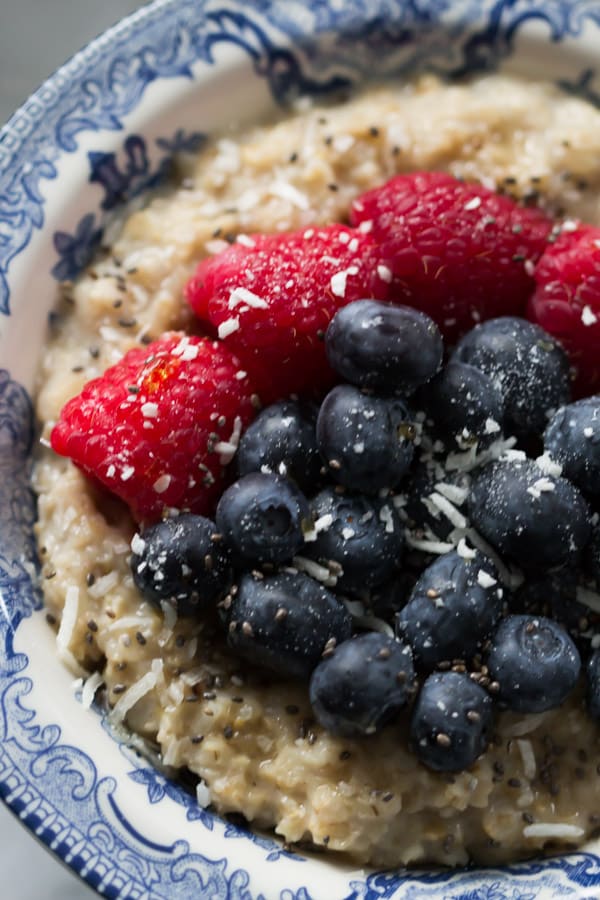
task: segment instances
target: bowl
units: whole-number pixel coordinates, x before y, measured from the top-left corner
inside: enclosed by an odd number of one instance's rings
[[[321,97],[371,78],[410,75],[425,69],[452,76],[499,69],[551,79],[594,102],[600,97],[596,69],[600,40],[600,20],[592,5],[574,2],[409,0],[156,0],[93,42],[51,77],[0,131],[0,498],[0,796],[19,818],[48,848],[102,895],[126,898],[278,898],[282,900],[405,898],[474,898],[593,897],[600,891],[600,845],[588,845],[578,852],[495,869],[375,872],[326,856],[293,851],[273,838],[221,820],[146,761],[126,740],[118,740],[99,711],[82,707],[71,675],[57,659],[55,640],[42,612],[33,531],[36,509],[29,483],[35,427],[30,394],[59,280],[73,279],[91,257],[124,201],[134,201],[155,185],[175,152],[195,150],[207,136],[233,121],[252,121],[303,96]]]

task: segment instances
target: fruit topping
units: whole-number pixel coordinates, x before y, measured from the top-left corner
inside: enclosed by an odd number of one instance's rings
[[[408,471],[413,457],[415,430],[411,415],[401,399],[372,396],[350,385],[338,385],[332,389],[322,402],[317,420],[316,433],[319,450],[333,479],[349,488],[375,495],[380,489],[394,487]]]
[[[390,285],[381,272],[370,236],[342,225],[332,225],[283,234],[252,235],[242,243],[235,243],[219,255],[202,261],[187,286],[186,294],[195,314],[211,324],[229,348],[237,354],[255,382],[263,402],[270,402],[292,394],[325,389],[333,383],[334,377],[326,358],[323,336],[335,312],[352,301],[363,298],[386,299]]]
[[[392,305],[370,300],[362,300],[348,305],[339,311],[330,323],[325,336],[327,357],[333,369],[348,382],[360,387],[371,388],[407,396],[434,376],[442,364],[443,344],[439,329],[430,317],[410,307]]]
[[[134,581],[145,599],[157,606],[164,602],[169,602],[180,616],[200,615],[221,600],[231,585],[233,578],[229,548],[220,541],[214,541],[217,530],[215,524],[207,518],[192,514],[183,514],[178,516],[167,518],[145,529],[142,538],[138,533],[133,537],[131,567]]]
[[[578,396],[594,393],[600,388],[600,364],[598,350],[600,343],[600,228],[584,225],[573,228],[564,228],[556,241],[547,246],[535,269],[535,292],[528,303],[527,316],[560,341],[568,353],[575,372],[574,394]]]
[[[560,408],[553,416],[544,434],[544,448],[556,462],[562,466],[562,474],[580,489],[585,494],[596,498],[600,496],[600,395],[594,395]]]
[[[540,616],[510,615],[501,622],[492,640],[487,660],[490,675],[498,684],[497,698],[502,705],[517,712],[530,713],[542,712],[559,706],[574,688],[580,674],[581,660],[575,644],[563,628],[551,619]]]
[[[204,514],[212,512],[225,483],[227,462],[233,457],[241,431],[254,415],[253,398],[254,388],[235,356],[220,343],[179,333],[168,333],[146,347],[133,349],[101,376],[87,383],[80,394],[66,404],[51,434],[51,446],[57,453],[70,457],[76,465],[126,502],[138,520],[155,521],[166,510],[174,508]]]
[[[433,771],[456,772],[469,768],[486,749],[493,722],[493,704],[490,695],[465,673],[451,672],[440,672],[429,675],[424,681],[413,708],[410,726],[410,740],[412,748],[420,761]]]
[[[400,569],[404,542],[403,528],[393,504],[385,499],[367,497],[359,494],[338,493],[335,488],[326,487],[310,503],[315,526],[314,540],[308,540],[313,536],[308,534],[304,554],[331,572],[337,588],[352,593],[359,593],[370,587],[383,583]]]
[[[576,563],[590,536],[590,513],[586,502],[576,487],[564,478],[544,474],[535,461],[523,458],[497,462],[486,466],[475,476],[468,503],[472,523],[484,537],[500,552],[525,569],[542,569]]]
[[[400,175],[360,196],[353,204],[350,219],[352,224],[367,231],[378,245],[382,262],[391,272],[390,298],[421,310],[435,320],[446,337],[451,340],[469,330],[475,323],[501,315],[521,315],[533,288],[533,267],[545,246],[553,224],[539,209],[519,207],[513,200],[473,183],[464,183],[443,172],[415,172]]]
[[[269,669],[283,677],[308,678],[319,662],[324,651],[331,649],[351,636],[351,618],[344,604],[318,582],[302,573],[283,572],[276,575],[244,574],[238,582],[236,591],[223,602],[227,614],[228,644],[237,654],[250,662]]]
[[[452,359],[476,367],[489,376],[500,390],[504,399],[506,432],[522,438],[539,435],[556,409],[570,400],[569,363],[563,348],[541,328],[522,319],[507,316],[485,322],[466,334],[456,346]]]
[[[242,476],[254,472],[270,472],[286,476],[296,482],[301,489],[312,492],[319,481],[322,462],[317,445],[315,431],[316,411],[307,404],[301,404],[293,400],[286,400],[269,406],[262,410],[242,435],[236,456],[238,474]]]
[[[307,500],[290,480],[282,476],[265,473],[255,472],[244,476],[225,490],[217,506],[216,515],[217,528],[232,549],[235,559],[241,564],[270,563],[280,563],[291,560],[304,544],[304,531],[308,530],[310,513]]]
[[[471,365],[456,360],[450,363],[411,399],[416,410],[423,410],[426,415],[426,425],[433,438],[442,442],[445,449],[465,449],[476,444],[481,450],[502,436],[504,405],[502,390],[493,378]]]
[[[454,659],[471,660],[492,632],[501,614],[503,592],[496,569],[490,561],[477,552],[471,559],[465,559],[455,551],[441,556],[423,571],[413,590],[407,603],[396,618],[397,635],[412,647],[417,666],[431,672],[441,662],[450,663]]]
[[[374,734],[394,718],[409,701],[414,690],[414,673],[410,647],[380,633],[369,631],[337,646],[315,669],[310,680],[310,701],[316,717],[320,724],[332,733],[348,737]]]

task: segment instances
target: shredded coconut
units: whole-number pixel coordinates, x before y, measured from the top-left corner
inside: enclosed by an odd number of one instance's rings
[[[429,495],[429,499],[440,512],[457,528],[465,528],[467,525],[467,520],[463,514],[445,497],[439,493],[434,492]]]
[[[554,461],[547,452],[545,452],[537,457],[535,461],[538,467],[544,475],[557,478],[561,476],[562,472],[562,465]]]
[[[136,705],[139,700],[155,688],[158,680],[158,674],[156,670],[152,669],[145,674],[139,681],[134,684],[124,693],[121,696],[109,714],[109,721],[113,723],[122,723],[125,719],[129,711]]]
[[[594,313],[589,305],[583,307],[581,315],[581,321],[585,326],[589,326],[595,324],[598,320],[597,316]]]
[[[86,709],[90,708],[94,699],[95,695],[98,690],[104,683],[102,675],[98,672],[94,672],[84,681],[81,697],[81,704]]]
[[[56,643],[58,650],[59,657],[71,667],[72,657],[68,649],[73,636],[77,620],[79,608],[79,589],[76,585],[71,585],[67,588],[60,626],[56,638]]]
[[[153,484],[153,488],[156,493],[160,494],[165,492],[168,488],[171,482],[171,475],[167,474],[163,474],[157,478]]]
[[[535,777],[537,769],[533,746],[530,740],[523,739],[519,739],[516,741],[523,763],[523,772],[526,778],[531,781]]]
[[[196,799],[198,804],[202,809],[206,809],[211,804],[211,798],[210,791],[206,783],[201,778],[196,787]]]
[[[524,837],[533,838],[577,839],[582,837],[585,833],[583,828],[567,823],[535,823],[524,827],[523,832]]]
[[[269,307],[266,300],[248,289],[240,286],[231,290],[228,303],[229,308],[232,309],[240,303],[244,303],[253,308],[265,309]]]
[[[236,331],[240,328],[240,324],[239,317],[231,317],[221,323],[218,327],[217,331],[219,339],[223,339]]]
[[[300,556],[294,556],[293,563],[297,569],[304,572],[327,586],[334,587],[337,583],[338,577],[332,574],[329,569],[313,560]]]
[[[341,298],[345,298],[347,279],[349,275],[354,275],[358,273],[358,267],[354,266],[350,266],[348,269],[340,271],[331,276],[330,283],[331,290],[334,295]]]

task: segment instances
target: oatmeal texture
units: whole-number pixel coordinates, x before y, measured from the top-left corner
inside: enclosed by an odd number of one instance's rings
[[[98,670],[114,718],[155,745],[166,767],[187,767],[207,782],[212,803],[220,813],[241,812],[255,825],[272,828],[289,842],[307,841],[349,854],[355,861],[374,864],[500,862],[558,847],[538,825],[561,823],[576,845],[594,830],[600,798],[598,728],[586,715],[579,695],[557,711],[524,717],[501,714],[490,750],[467,772],[452,776],[430,773],[406,750],[406,723],[401,720],[364,742],[333,737],[314,725],[305,688],[246,672],[222,647],[211,622],[173,621],[140,600],[127,564],[135,525],[121,503],[102,497],[75,467],[42,448],[34,476],[39,499],[38,539],[48,617],[59,626],[59,654],[79,675]],[[279,231],[345,219],[352,198],[397,173],[419,168],[441,169],[543,204],[550,212],[600,222],[600,112],[547,86],[492,75],[464,86],[444,86],[430,76],[410,85],[373,88],[341,105],[319,108],[302,105],[282,121],[218,139],[196,159],[184,161],[180,185],[130,216],[105,253],[75,284],[65,285],[41,366],[37,410],[46,437],[64,402],[133,346],[172,328],[194,328],[182,298],[183,287],[200,257],[217,252],[239,233]]]

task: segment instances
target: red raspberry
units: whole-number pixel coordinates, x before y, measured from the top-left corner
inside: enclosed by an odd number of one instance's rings
[[[600,388],[600,228],[584,225],[571,232],[563,232],[556,242],[548,246],[538,263],[535,272],[536,290],[528,305],[527,316],[559,340],[568,352],[575,371],[574,393],[579,396],[592,394]]]
[[[422,310],[433,318],[449,340],[454,340],[479,321],[502,315],[522,315],[527,300],[533,290],[532,266],[543,251],[552,224],[540,210],[520,207],[513,200],[499,195],[477,184],[460,182],[446,172],[418,172],[395,177],[385,184],[360,196],[351,207],[351,223],[370,230],[379,246],[383,262],[389,266],[394,275],[389,298]]]
[[[202,261],[186,287],[186,296],[197,315],[211,323],[228,346],[237,354],[255,382],[262,401],[267,402],[295,393],[326,389],[335,379],[326,359],[322,336],[335,312],[352,301],[363,298],[385,299],[389,289],[389,274],[380,268],[370,237],[341,224],[284,234],[252,235],[243,243],[236,243],[217,256]]]
[[[148,521],[157,520],[168,506],[203,514],[210,514],[223,489],[225,476],[224,458],[229,448],[219,446],[250,421],[253,415],[251,396],[253,389],[245,372],[240,378],[240,363],[225,346],[211,340],[170,332],[146,347],[132,349],[115,365],[85,386],[80,394],[66,404],[51,434],[51,445],[56,452],[69,457],[87,474],[93,477],[126,502],[137,519]]]

